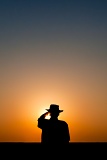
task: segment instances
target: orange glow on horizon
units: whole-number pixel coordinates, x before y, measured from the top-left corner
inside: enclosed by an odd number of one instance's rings
[[[1,113],[0,118],[0,141],[22,141],[26,142],[28,141],[37,142],[41,142],[41,130],[37,126],[37,120],[43,113],[47,112],[46,109],[48,109],[52,103],[58,104],[60,109],[64,111],[59,115],[59,119],[66,121],[68,124],[71,138],[71,142],[86,141],[107,141],[106,112],[106,92],[102,95],[100,91],[102,88],[97,89],[96,83],[91,86],[90,80],[85,81],[84,84],[81,81],[81,77],[80,75],[73,79],[72,75],[67,81],[63,74],[56,73],[56,76],[50,76],[50,71],[48,76],[44,79],[42,74],[39,73],[39,81],[37,81],[37,78],[33,79],[31,77],[27,79],[22,76],[22,80],[18,81],[17,74],[14,78],[14,82],[10,80],[6,85],[6,87],[2,88],[1,92],[2,98],[0,102],[0,106],[2,106],[0,112]],[[78,81],[79,76],[80,76],[80,81]],[[91,89],[96,87],[96,91],[95,89]],[[77,82],[75,79],[77,78]]]

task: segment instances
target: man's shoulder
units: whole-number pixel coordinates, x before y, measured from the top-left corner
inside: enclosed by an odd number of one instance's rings
[[[59,123],[67,126],[68,125],[66,121],[60,120],[59,119]]]

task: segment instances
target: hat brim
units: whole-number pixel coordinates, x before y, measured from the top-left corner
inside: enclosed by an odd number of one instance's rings
[[[53,112],[53,111],[49,109],[45,109],[48,110],[46,111]],[[62,110],[58,110],[59,113],[64,111]]]

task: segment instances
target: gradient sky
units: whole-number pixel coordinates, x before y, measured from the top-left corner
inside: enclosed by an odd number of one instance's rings
[[[64,112],[60,114],[59,119],[65,120],[68,123],[71,137],[71,142],[104,141],[107,141],[107,1],[105,0],[0,0],[0,141],[5,141],[40,142],[41,134],[41,130],[37,126],[37,120],[40,115],[45,112],[51,103],[59,104],[60,108],[64,110]]]

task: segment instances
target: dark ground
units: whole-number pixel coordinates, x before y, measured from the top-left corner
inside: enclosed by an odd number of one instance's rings
[[[77,157],[80,159],[96,159],[97,157],[101,159],[107,159],[107,142],[79,142],[81,143],[74,142],[70,143],[67,145],[43,145],[40,143],[35,143],[30,142],[26,143],[22,142],[0,142],[0,155],[4,154],[2,159],[4,159],[8,157],[8,159],[12,159],[13,156],[13,159],[26,159],[27,156],[27,159],[39,159],[37,158],[38,156],[40,160],[41,159],[45,160],[50,159],[59,159],[57,160],[64,159],[76,159]],[[93,156],[95,157],[92,157]]]

